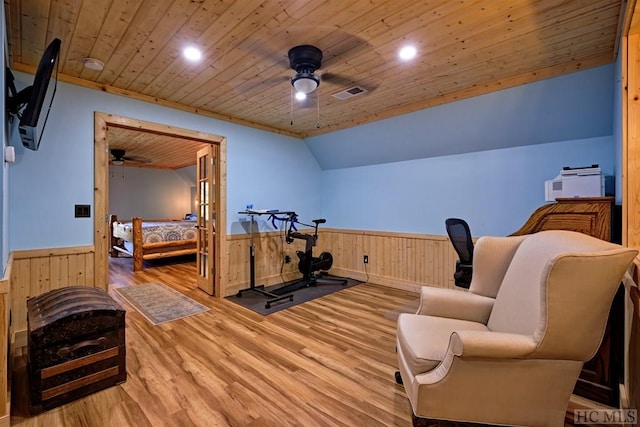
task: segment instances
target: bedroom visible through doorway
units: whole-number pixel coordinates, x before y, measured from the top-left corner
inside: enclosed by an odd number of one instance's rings
[[[226,251],[221,249],[226,245],[226,229],[224,208],[226,204],[226,139],[220,136],[101,113],[95,113],[95,215],[96,277],[108,284],[109,253],[112,248],[110,215],[118,215],[118,221],[130,221],[132,216],[142,217],[146,227],[160,225],[164,223],[145,220],[171,219],[166,223],[169,233],[176,233],[175,228],[183,222],[201,237],[205,237],[209,250],[204,254],[208,256],[206,281],[198,280],[198,286],[210,295],[222,296],[224,291],[223,272],[226,263],[222,258]],[[197,150],[210,146],[215,154],[211,159],[214,164],[210,200],[210,208],[206,211],[214,216],[207,221],[199,220],[190,225],[188,221],[200,211],[192,195],[198,185],[196,175]],[[118,239],[122,253],[143,256],[145,260],[162,259],[169,255],[179,257],[183,255],[196,253],[196,244],[191,245],[190,231],[186,229],[183,240],[149,243],[136,245],[134,240]],[[109,202],[110,187],[116,187],[119,191],[131,187],[140,194],[112,194],[113,209]],[[171,191],[152,187],[152,181],[163,181],[174,187]],[[203,224],[210,224],[210,234],[197,229]],[[127,198],[142,199],[147,197],[146,201],[126,203]],[[157,197],[147,193],[156,193],[160,201],[148,200]],[[150,183],[145,193],[144,183],[146,179]],[[144,248],[144,251],[134,252],[134,248]],[[204,197],[198,193],[198,199]]]

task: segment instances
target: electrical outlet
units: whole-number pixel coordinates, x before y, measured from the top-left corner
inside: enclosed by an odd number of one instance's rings
[[[369,260],[368,255],[364,255],[364,256],[363,260],[364,264],[368,264]]]

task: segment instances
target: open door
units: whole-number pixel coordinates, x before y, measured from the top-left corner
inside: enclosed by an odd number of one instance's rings
[[[109,281],[109,252],[111,248],[111,235],[108,218],[110,214],[108,202],[109,162],[109,134],[115,129],[128,129],[160,135],[165,135],[187,141],[196,141],[206,143],[208,148],[201,163],[199,154],[196,159],[197,169],[201,164],[205,166],[201,173],[198,169],[196,174],[203,174],[204,180],[199,180],[196,176],[197,199],[201,197],[203,211],[208,213],[198,220],[202,227],[205,244],[197,246],[199,258],[197,262],[206,261],[201,265],[197,264],[203,278],[200,282],[191,277],[203,290],[217,297],[226,297],[229,276],[226,272],[229,268],[226,232],[226,137],[168,125],[150,122],[95,111],[94,116],[94,253],[93,265],[94,286],[107,289]],[[199,191],[202,186],[204,193],[208,196],[203,197]],[[195,211],[200,215],[200,207]]]
[[[216,158],[217,146],[213,144],[201,149],[197,153],[197,223],[198,227],[197,244],[197,287],[214,296],[217,285],[216,280],[216,252],[219,247],[216,243],[215,226],[217,210],[216,201]]]

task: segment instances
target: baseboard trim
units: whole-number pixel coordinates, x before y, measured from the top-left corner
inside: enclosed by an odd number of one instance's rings
[[[420,293],[421,286],[427,286],[397,279],[392,279],[375,275],[369,275],[361,271],[339,268],[332,268],[329,272],[331,275],[350,278],[356,280],[382,286],[396,289],[414,293]],[[284,280],[280,275],[275,275],[267,277],[260,277],[257,281],[256,286],[260,285],[269,286],[301,278],[300,274],[289,274],[284,276]],[[244,284],[235,285],[229,288],[225,296],[235,295],[239,290],[248,288],[250,283],[242,283]]]
[[[19,331],[15,331],[13,335],[13,338],[11,342],[12,344],[12,348],[11,350],[12,354],[18,349],[22,348],[27,347],[28,343],[28,334],[27,330],[21,330]]]
[[[91,253],[95,253],[95,247],[91,244],[86,246],[78,246],[68,247],[52,248],[21,250],[12,251],[15,260],[34,258],[46,258],[56,256],[74,255]]]
[[[423,285],[397,279],[392,279],[375,275],[369,275],[360,271],[337,268],[332,268],[330,271],[331,274],[337,276],[348,277],[357,280],[387,287],[406,291],[415,293],[419,293],[421,288]]]

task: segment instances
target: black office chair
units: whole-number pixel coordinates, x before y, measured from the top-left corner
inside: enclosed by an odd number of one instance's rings
[[[456,270],[454,274],[454,282],[456,286],[468,289],[470,285],[472,277],[472,270],[474,246],[469,226],[463,219],[455,218],[447,218],[445,222],[447,233],[459,258],[456,263]]]

